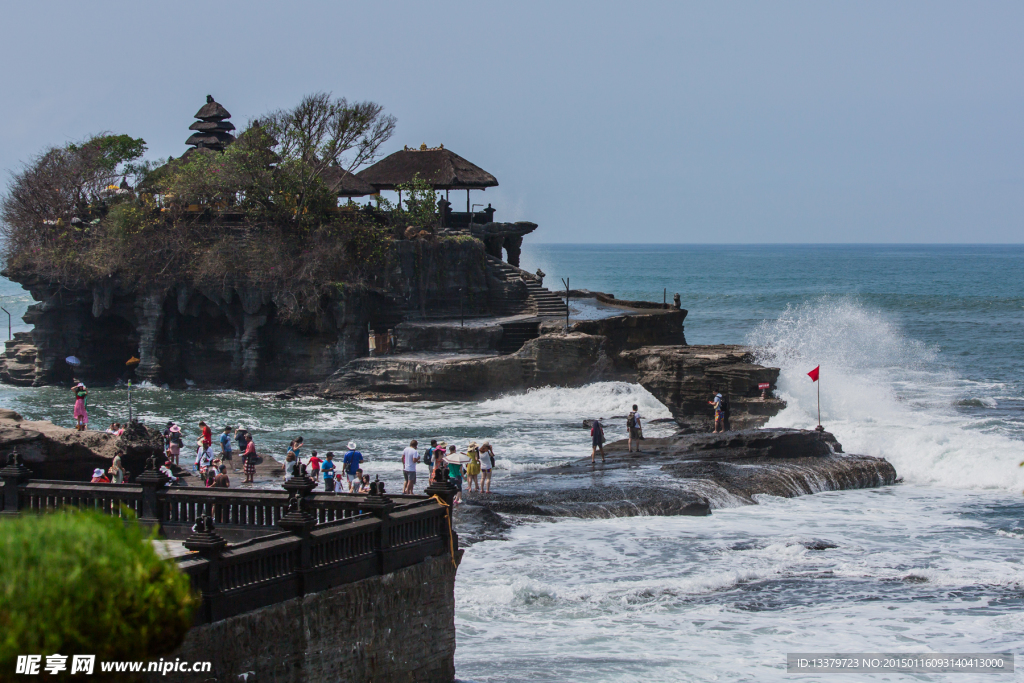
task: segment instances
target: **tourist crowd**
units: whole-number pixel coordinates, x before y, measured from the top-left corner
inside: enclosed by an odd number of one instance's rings
[[[185,438],[181,426],[170,420],[163,431],[164,458],[159,469],[167,476],[172,486],[180,481],[173,473],[183,467],[190,468],[206,487],[227,488],[231,486],[229,470],[237,451],[241,459],[242,484],[254,483],[256,466],[261,459],[257,454],[253,435],[242,426],[224,426],[218,438],[219,449],[215,451],[213,432],[204,420],[199,422],[194,454],[183,462],[186,453]],[[402,494],[413,494],[416,486],[418,465],[426,465],[428,472],[428,485],[442,477],[442,469],[446,467],[449,480],[457,489],[456,502],[461,503],[463,492],[489,494],[496,460],[494,449],[488,441],[469,443],[464,452],[459,452],[456,445],[434,439],[421,454],[416,440],[412,440],[400,455],[404,481]],[[286,481],[304,473],[330,493],[369,493],[371,480],[363,465],[366,459],[354,441],[348,442],[346,451],[339,455],[331,451],[321,456],[317,450],[311,450],[308,457],[304,457],[305,438],[300,435],[290,442],[282,468]],[[108,472],[98,469],[93,472],[92,483],[122,483],[126,475],[117,456]],[[115,435],[123,434],[124,428],[115,422],[106,432]]]

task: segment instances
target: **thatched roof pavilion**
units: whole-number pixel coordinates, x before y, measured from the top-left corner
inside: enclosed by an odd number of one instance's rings
[[[330,166],[321,176],[322,180],[333,193],[340,197],[360,197],[377,193],[376,188],[358,176],[347,171],[338,166]]]
[[[498,182],[494,176],[444,147],[427,148],[425,144],[418,149],[407,148],[392,154],[373,165],[359,172],[357,176],[379,190],[395,190],[399,184],[410,183],[416,175],[430,183],[435,190],[476,189],[498,186]]]
[[[188,138],[186,144],[199,148],[205,148],[221,151],[236,138],[228,132],[235,129],[235,125],[226,120],[232,115],[220,104],[215,101],[211,95],[207,95],[207,103],[196,113],[195,118],[200,119],[190,126],[190,130],[198,131]]]

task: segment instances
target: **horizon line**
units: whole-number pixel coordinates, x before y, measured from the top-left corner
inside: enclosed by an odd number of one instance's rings
[[[523,247],[528,245],[539,246],[654,246],[715,246],[730,247],[753,246],[876,246],[887,247],[902,246],[913,247],[936,246],[980,246],[1017,247],[1024,246],[1024,242],[940,242],[934,243],[914,242],[759,242],[725,243],[703,242],[638,242],[634,241],[616,242],[552,242],[524,241]]]

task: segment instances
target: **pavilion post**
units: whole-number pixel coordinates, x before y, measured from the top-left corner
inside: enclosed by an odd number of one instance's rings
[[[470,191],[467,187],[466,193],[467,191],[467,209],[466,211],[467,215],[471,212],[470,205]]]

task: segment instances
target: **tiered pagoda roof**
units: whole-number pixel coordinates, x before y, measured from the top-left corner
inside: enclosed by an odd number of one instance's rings
[[[203,148],[221,151],[236,138],[228,132],[236,129],[234,124],[227,120],[231,115],[223,106],[215,101],[212,96],[208,95],[206,104],[195,114],[195,118],[200,119],[190,126],[190,130],[198,131],[188,138],[186,144],[199,148]]]

